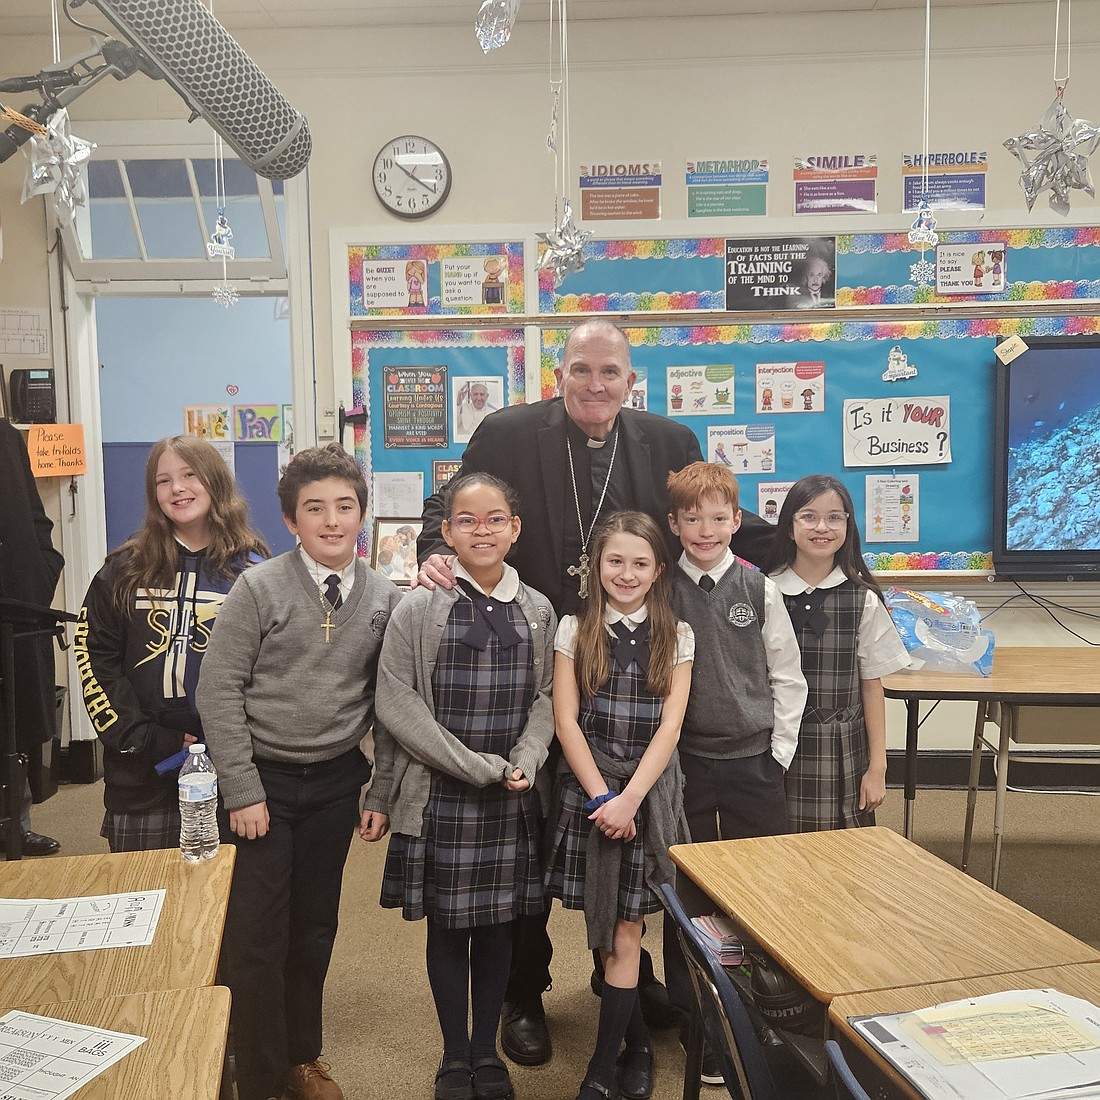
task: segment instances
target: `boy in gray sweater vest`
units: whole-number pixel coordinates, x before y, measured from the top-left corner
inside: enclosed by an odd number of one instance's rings
[[[673,579],[672,606],[678,617],[692,626],[697,643],[692,688],[678,746],[685,779],[684,805],[693,842],[772,835],[789,831],[783,776],[793,756],[807,696],[799,648],[781,593],[769,578],[738,563],[728,547],[741,522],[737,479],[723,466],[698,461],[669,476],[670,525],[684,548]],[[684,1033],[693,997],[685,963],[673,936],[665,936],[665,977],[672,1003],[682,1013]],[[681,875],[677,885],[690,912],[710,912],[714,907]],[[722,1078],[711,1057],[704,1057],[703,1081],[720,1085]]]
[[[284,520],[301,545],[257,567],[227,595],[207,652],[196,696],[238,853],[226,921],[224,964],[233,997],[233,1026],[239,1100],[263,1100],[283,1093],[298,1100],[342,1100],[343,1093],[321,1061],[323,989],[336,932],[342,874],[351,839],[359,819],[359,797],[372,769],[359,744],[373,723],[376,672],[384,631],[400,590],[357,558],[356,545],[367,500],[367,487],[354,460],[336,444],[300,452],[284,471],[278,489]],[[364,813],[363,837],[378,840],[389,826],[385,814]]]

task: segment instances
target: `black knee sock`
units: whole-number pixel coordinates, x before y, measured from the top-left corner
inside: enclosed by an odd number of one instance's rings
[[[634,1003],[625,1033],[626,1046],[630,1050],[637,1050],[641,1048],[650,1046],[650,1035],[642,1014],[640,999],[636,994]]]
[[[429,916],[427,923],[426,961],[429,982],[435,1002],[444,1043],[444,1061],[469,1060],[471,1053],[468,1025],[470,958],[470,929],[445,929]]]
[[[496,1055],[496,1036],[509,975],[513,935],[512,922],[471,929],[470,950],[470,967],[472,1012],[471,1055],[475,1059]]]
[[[637,987],[623,988],[611,985],[605,978],[601,1000],[599,1023],[595,1049],[589,1064],[586,1076],[604,1085],[614,1084],[617,1057],[632,1012],[637,1003]]]

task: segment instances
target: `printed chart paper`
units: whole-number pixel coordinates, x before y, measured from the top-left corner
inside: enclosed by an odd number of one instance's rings
[[[11,1100],[64,1100],[146,1041],[144,1037],[95,1028],[13,1010],[0,1019],[0,1095]]]
[[[888,475],[867,475],[865,479],[866,498],[865,539],[868,543],[877,542],[917,542],[919,538],[919,475],[911,474],[903,477]]]
[[[165,889],[144,892],[57,899],[0,899],[0,959],[119,947],[146,946],[152,943],[165,897]]]

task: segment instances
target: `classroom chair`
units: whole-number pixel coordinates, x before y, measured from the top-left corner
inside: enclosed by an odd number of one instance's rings
[[[684,1100],[697,1100],[700,1094],[700,1068],[702,1053],[702,1037],[704,1030],[718,1055],[729,1094],[735,1100],[782,1100],[747,1012],[729,976],[709,952],[687,914],[674,888],[666,883],[661,888],[666,913],[674,921],[694,988],[696,1003],[692,1016],[687,1044],[687,1064],[685,1070]]]
[[[838,1043],[831,1039],[825,1042],[825,1049],[832,1071],[831,1075],[835,1100],[871,1100],[870,1096],[860,1084],[852,1072]]]

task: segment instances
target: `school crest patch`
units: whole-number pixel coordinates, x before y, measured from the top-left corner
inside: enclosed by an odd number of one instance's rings
[[[388,619],[388,613],[383,611],[379,611],[374,614],[371,623],[372,631],[377,635],[381,637],[384,633]]]
[[[549,624],[551,615],[551,611],[548,605],[539,605],[536,609],[536,614],[541,624],[545,626]]]
[[[750,626],[756,621],[757,617],[755,610],[750,603],[737,603],[730,606],[727,617],[730,623],[735,626],[741,628]]]

